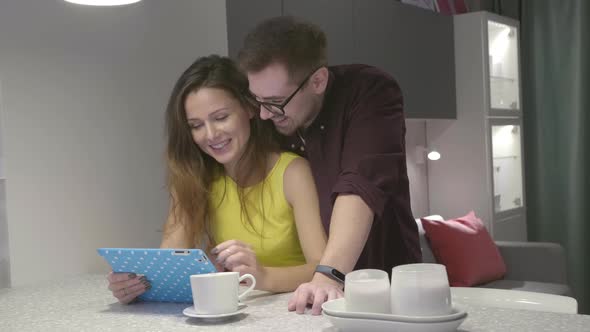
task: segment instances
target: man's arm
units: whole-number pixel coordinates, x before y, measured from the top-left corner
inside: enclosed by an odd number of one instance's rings
[[[367,204],[363,201],[361,197],[356,195],[341,194],[336,198],[331,219],[330,233],[328,243],[320,264],[333,267],[344,273],[352,271],[364,247],[372,225],[374,214]],[[312,305],[312,315],[319,315],[321,311],[321,305],[327,300],[331,300],[342,296],[342,284],[335,281],[320,273],[315,273],[311,283],[306,284],[307,287],[299,287],[289,303],[289,310],[294,310],[298,313],[303,313],[308,303]]]
[[[373,212],[360,196],[349,194],[341,194],[336,198],[331,219],[330,234],[326,249],[322,258],[319,264],[331,266],[345,273],[352,271],[366,243],[372,224],[374,216]]]
[[[380,79],[373,69],[367,69],[367,77],[360,77],[358,82],[372,82],[360,88],[359,98],[351,110],[347,112],[346,128],[340,161],[338,180],[332,189],[331,197],[334,201],[330,223],[330,232],[326,249],[320,264],[331,266],[345,273],[352,271],[366,244],[375,217],[381,217],[392,194],[396,191],[404,171],[405,162],[403,98],[400,88],[395,81],[384,76]],[[338,289],[340,297],[342,285],[316,272],[312,281],[299,287],[289,302],[289,309],[302,313],[306,304],[312,304],[312,314],[320,314],[321,305],[326,299],[331,300],[334,289]]]

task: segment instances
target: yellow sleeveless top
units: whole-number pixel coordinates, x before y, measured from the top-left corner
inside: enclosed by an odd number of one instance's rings
[[[210,206],[211,226],[213,238],[217,244],[234,239],[251,245],[256,254],[259,265],[275,267],[301,265],[306,263],[300,244],[292,208],[285,198],[283,187],[283,179],[286,168],[295,159],[300,157],[292,153],[286,152],[280,154],[279,158],[264,181],[250,187],[243,188],[248,206],[248,213],[252,226],[248,222],[242,212],[238,195],[237,184],[228,176],[222,176],[213,182],[209,202]]]

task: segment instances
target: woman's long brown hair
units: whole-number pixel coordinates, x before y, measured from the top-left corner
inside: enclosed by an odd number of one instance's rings
[[[194,247],[212,248],[214,242],[211,234],[208,198],[213,180],[217,177],[225,174],[223,166],[210,156],[202,152],[193,140],[186,116],[185,102],[188,95],[202,88],[213,88],[222,89],[238,101],[244,110],[257,115],[258,107],[248,88],[248,81],[245,75],[241,73],[231,59],[215,55],[210,55],[196,60],[180,77],[173,88],[166,111],[167,151],[167,186],[170,193],[171,211],[174,215],[174,224],[165,224],[164,237],[176,227],[184,227],[186,234]],[[237,164],[236,183],[241,184],[254,180],[263,179],[266,173],[269,153],[278,151],[275,129],[269,121],[262,121],[255,115],[250,121],[251,133],[243,154]],[[251,227],[245,202],[247,193],[239,189],[239,196],[243,214]]]

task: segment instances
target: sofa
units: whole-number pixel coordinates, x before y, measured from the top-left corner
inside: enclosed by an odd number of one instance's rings
[[[495,241],[506,266],[506,273],[503,279],[476,286],[480,287],[500,289],[508,289],[571,296],[571,290],[567,280],[565,253],[563,247],[556,243]],[[420,242],[424,263],[436,263],[435,257],[431,249],[420,219],[416,219],[419,231]],[[436,215],[425,217],[429,219],[442,220],[441,216]]]

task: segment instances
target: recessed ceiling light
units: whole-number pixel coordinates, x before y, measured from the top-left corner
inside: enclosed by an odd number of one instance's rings
[[[64,0],[67,2],[83,5],[100,6],[114,6],[125,5],[139,2],[140,0]]]

